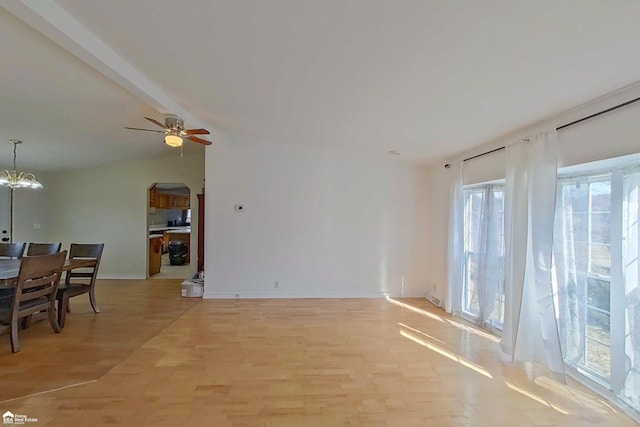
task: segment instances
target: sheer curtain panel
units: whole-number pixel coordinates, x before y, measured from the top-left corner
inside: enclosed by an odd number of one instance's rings
[[[462,311],[477,324],[493,329],[501,329],[503,321],[504,283],[504,243],[503,234],[504,186],[495,184],[479,185],[464,189],[465,211],[465,235],[464,239],[465,261],[465,271],[463,284]]]
[[[624,303],[625,307],[624,326],[624,378],[623,387],[620,394],[621,398],[635,409],[640,411],[640,258],[640,166],[623,170],[622,233],[622,273],[624,284]]]
[[[445,302],[445,311],[458,315],[462,315],[461,304],[462,288],[464,269],[464,204],[463,181],[463,161],[458,161],[452,167],[453,177],[450,192],[450,209],[448,249],[448,281],[447,298]]]
[[[505,220],[505,315],[501,345],[502,351],[514,361],[533,362],[549,368],[560,380],[564,381],[564,368],[556,319],[552,281],[552,251],[557,169],[557,133],[553,131],[530,137],[528,141],[522,141],[506,147]]]

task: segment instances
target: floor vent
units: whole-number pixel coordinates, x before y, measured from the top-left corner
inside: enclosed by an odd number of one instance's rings
[[[441,308],[442,306],[441,301],[439,298],[432,296],[428,295],[427,294],[426,299],[436,306]]]

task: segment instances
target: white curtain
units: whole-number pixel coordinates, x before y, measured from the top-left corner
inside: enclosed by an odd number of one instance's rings
[[[475,322],[481,325],[495,328],[502,327],[502,305],[496,303],[503,292],[504,263],[503,230],[503,198],[504,190],[502,186],[487,185],[482,187],[465,191],[465,250],[466,266],[463,291],[463,310],[473,317]]]
[[[624,338],[625,355],[624,372],[624,384],[619,396],[634,408],[640,409],[640,257],[640,168],[634,168],[623,171],[622,244],[622,264],[623,268],[625,317]]]
[[[533,362],[549,368],[560,380],[564,380],[564,368],[555,313],[552,280],[552,252],[557,170],[557,133],[553,131],[530,137],[528,141],[522,141],[506,147],[505,220],[505,315],[501,345],[502,350],[514,361]]]
[[[448,288],[447,297],[445,303],[445,310],[450,313],[461,315],[461,303],[464,268],[464,206],[463,183],[463,161],[459,161],[452,166],[452,172],[453,176],[450,191],[450,209],[448,249]]]

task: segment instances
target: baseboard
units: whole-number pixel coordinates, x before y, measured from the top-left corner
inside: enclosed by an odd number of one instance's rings
[[[383,292],[361,293],[323,293],[301,292],[290,293],[286,292],[271,293],[249,292],[244,292],[238,291],[237,293],[227,292],[215,292],[207,291],[205,285],[205,291],[202,299],[302,299],[306,298],[313,299],[351,299],[356,298],[371,299],[384,298],[388,297],[393,298],[424,298],[424,293],[417,293],[414,295],[405,295]]]
[[[142,280],[146,279],[146,277],[141,275],[131,274],[104,274],[104,275],[99,273],[97,277],[97,279],[113,280]]]

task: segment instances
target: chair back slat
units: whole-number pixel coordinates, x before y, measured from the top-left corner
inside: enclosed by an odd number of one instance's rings
[[[22,258],[26,244],[27,243],[0,243],[0,258],[14,258],[18,259]]]
[[[27,251],[27,256],[48,255],[60,252],[62,244],[60,243],[29,243]]]
[[[53,273],[53,274],[34,279],[25,280],[22,286],[23,290],[27,290],[40,287],[45,285],[49,283],[56,278],[55,276],[59,273]]]

